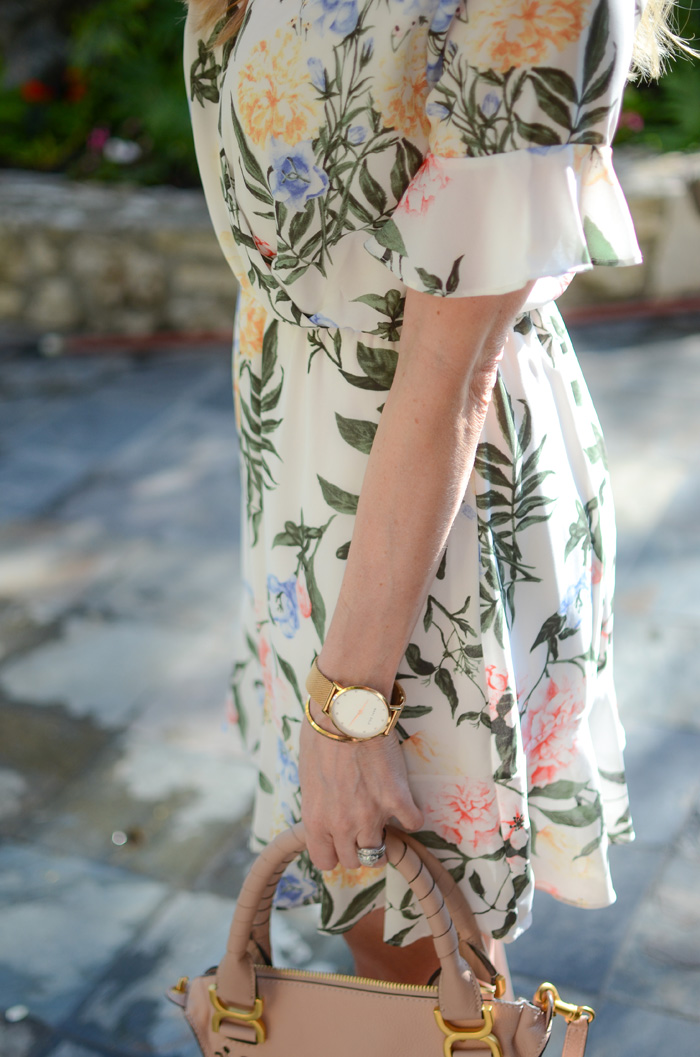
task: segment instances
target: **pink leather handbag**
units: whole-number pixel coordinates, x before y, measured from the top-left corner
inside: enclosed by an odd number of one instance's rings
[[[503,1000],[504,982],[488,959],[476,921],[459,887],[441,864],[415,837],[388,827],[386,841],[388,861],[399,870],[413,890],[430,925],[441,968],[435,985],[398,984],[332,973],[276,968],[270,964],[270,909],[277,884],[287,865],[305,849],[304,825],[299,823],[273,840],[255,861],[244,883],[235,910],[226,952],[219,966],[194,979],[183,978],[167,994],[182,1007],[205,1057],[441,1057],[451,1057],[458,1052],[495,1057],[539,1057],[548,1041],[554,1014],[561,1013],[568,1021],[563,1057],[583,1057],[592,1009],[562,1002],[554,986],[545,982],[532,1000]]]

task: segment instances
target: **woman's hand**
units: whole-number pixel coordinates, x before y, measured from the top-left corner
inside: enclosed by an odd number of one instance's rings
[[[423,816],[413,799],[408,785],[406,768],[397,734],[382,735],[359,743],[338,743],[316,732],[304,719],[301,734],[299,766],[302,814],[310,859],[320,870],[332,870],[339,861],[345,868],[358,868],[357,847],[379,847],[382,843],[384,825],[394,818],[401,829],[413,832],[423,825]],[[335,730],[330,722],[312,702],[313,719],[330,731]],[[381,858],[376,866],[384,866],[387,859]]]

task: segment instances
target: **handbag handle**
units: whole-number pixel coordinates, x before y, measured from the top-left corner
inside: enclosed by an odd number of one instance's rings
[[[225,1005],[243,1009],[253,1009],[256,998],[256,974],[249,944],[254,931],[269,915],[277,884],[288,864],[306,848],[304,824],[300,822],[276,837],[255,860],[244,882],[236,905],[225,954],[217,970],[216,989],[219,1000]],[[429,867],[397,830],[390,829],[386,836],[387,860],[398,869],[417,897],[432,932],[436,953],[441,965],[438,987],[438,1001],[443,1018],[456,1026],[465,1027],[482,1020],[482,1000],[478,982],[459,950],[459,939],[449,911]]]
[[[403,841],[412,848],[427,867],[441,893],[458,934],[461,954],[469,964],[473,972],[480,980],[484,979],[491,986],[495,987],[499,976],[498,972],[491,962],[484,947],[483,937],[470,906],[458,884],[436,856],[420,841],[412,835],[388,825],[385,832],[396,832]],[[270,918],[272,899],[261,900],[259,913],[254,920],[251,932],[251,938],[267,960],[271,959]]]

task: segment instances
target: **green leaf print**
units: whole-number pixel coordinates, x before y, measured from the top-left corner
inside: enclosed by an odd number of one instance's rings
[[[408,257],[408,252],[403,241],[400,231],[394,221],[390,219],[380,228],[374,233],[374,237],[380,245],[404,257]]]
[[[541,797],[552,799],[567,799],[575,797],[584,789],[588,786],[588,782],[576,782],[568,780],[557,780],[545,786],[532,788],[528,795],[530,799]]]
[[[359,177],[359,184],[367,200],[378,214],[382,214],[386,211],[387,201],[386,193],[383,188],[369,172],[366,159],[360,168]],[[372,222],[372,216],[368,215],[369,222]]]
[[[581,100],[581,105],[584,106],[598,98],[607,91],[611,83],[615,67],[615,59],[613,59],[607,68],[590,86],[586,91]]]
[[[230,108],[231,114],[231,119],[237,143],[245,168],[250,176],[260,187],[265,189],[269,202],[273,204],[273,199],[261,168],[250,148],[246,137],[239,123],[232,99]]]
[[[379,895],[382,891],[385,885],[385,881],[383,877],[382,879],[362,890],[353,898],[345,910],[336,922],[333,928],[332,932],[344,931],[343,926],[349,927],[354,923],[354,919],[360,915]]]
[[[572,130],[572,119],[569,107],[564,104],[558,96],[549,90],[547,86],[536,77],[532,77],[531,80],[538,102],[543,111],[557,124],[562,126],[568,130]]]
[[[377,424],[370,421],[348,419],[336,413],[336,421],[341,437],[352,447],[365,454],[369,455],[377,430]]]
[[[416,272],[421,280],[426,291],[430,293],[442,293],[443,287],[442,280],[437,276],[428,272],[424,269],[420,267],[416,267]]]
[[[589,253],[592,261],[598,264],[613,264],[617,262],[618,258],[617,254],[613,246],[590,217],[584,216],[583,228]]]
[[[569,810],[561,811],[554,811],[545,809],[538,805],[537,810],[552,822],[556,824],[578,828],[586,827],[601,819],[601,807],[597,801],[592,804],[581,803]]]
[[[573,103],[578,103],[578,92],[576,84],[572,77],[565,71],[550,67],[534,67],[531,72],[544,82],[557,95],[562,97]]]
[[[290,663],[285,660],[276,652],[277,659],[281,669],[287,681],[292,688],[299,704],[303,706],[303,701],[298,682],[295,672]]]
[[[218,78],[222,67],[217,63],[214,54],[203,40],[198,39],[198,56],[190,66],[190,97],[194,102],[195,98],[203,107],[206,101],[218,104],[219,100]]]
[[[423,676],[427,676],[432,675],[435,671],[435,665],[421,656],[421,651],[417,644],[411,643],[407,647],[405,653],[406,659],[411,669],[416,675]]]
[[[311,199],[306,202],[303,210],[294,214],[289,227],[289,238],[291,246],[296,246],[300,241],[308,230],[314,217],[315,209],[315,199]]]
[[[515,414],[508,394],[499,376],[494,392],[493,402],[500,429],[509,452],[503,451],[490,442],[478,445],[474,469],[491,487],[476,495],[481,562],[484,574],[480,588],[482,604],[482,631],[499,621],[499,608],[503,608],[511,624],[514,618],[515,585],[519,582],[539,582],[531,566],[524,563],[518,537],[531,526],[548,519],[547,508],[554,500],[540,494],[540,487],[551,471],[539,471],[538,466],[546,437],[542,438],[537,448],[532,451],[532,416],[526,401],[520,400],[523,415],[520,424],[516,429]],[[503,629],[496,623],[496,633],[499,638]]]
[[[348,542],[340,546],[336,551],[336,557],[341,560],[347,560],[349,554],[350,548],[350,540]]]
[[[333,509],[340,513],[352,515],[356,514],[359,500],[359,495],[352,494],[334,485],[317,475],[318,480],[326,503]]]
[[[517,130],[520,136],[529,143],[545,146],[552,146],[561,144],[562,141],[561,136],[557,131],[545,125],[535,122],[530,123],[523,120],[515,114],[515,119]]]
[[[450,671],[446,668],[441,668],[435,673],[434,680],[436,685],[448,700],[453,718],[459,705],[459,701],[452,677]]]
[[[272,783],[262,771],[259,771],[258,776],[258,782],[260,787],[262,791],[268,794],[274,794],[274,787]]]
[[[454,293],[459,284],[459,273],[460,265],[464,255],[460,255],[457,259],[454,260],[452,267],[445,286],[446,292],[448,294]]]
[[[480,877],[476,871],[473,871],[470,875],[468,879],[470,886],[474,892],[479,898],[484,899],[486,892]]]
[[[584,53],[584,82],[586,86],[590,83],[605,55],[610,34],[609,23],[609,9],[607,0],[600,0],[592,18]]]

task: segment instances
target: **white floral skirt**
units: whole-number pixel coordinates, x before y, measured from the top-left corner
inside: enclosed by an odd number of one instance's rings
[[[553,303],[520,317],[510,335],[468,487],[434,582],[399,671],[408,699],[398,728],[414,797],[426,816],[419,838],[439,856],[464,890],[484,933],[510,941],[528,926],[534,886],[581,907],[602,907],[615,900],[608,867],[608,844],[632,839],[622,756],[623,738],[615,704],[611,649],[615,527],[605,450],[597,418],[558,310]],[[244,590],[241,639],[231,675],[235,719],[260,771],[250,846],[258,850],[301,815],[297,761],[306,674],[324,639],[340,588],[367,459],[397,360],[398,343],[346,329],[294,326],[271,315],[244,289],[238,312],[234,350],[235,403],[241,441]],[[385,906],[385,940],[401,946],[430,933],[401,877],[394,868],[318,871],[305,854],[288,868],[277,891],[277,907],[320,901],[322,930],[342,933],[373,908]]]

